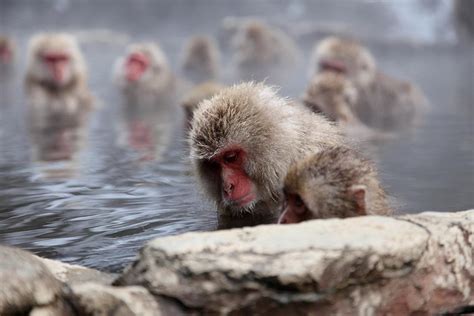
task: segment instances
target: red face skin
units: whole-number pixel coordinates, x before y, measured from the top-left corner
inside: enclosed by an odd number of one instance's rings
[[[67,68],[69,65],[70,59],[69,55],[65,53],[61,53],[49,52],[50,53],[42,54],[42,58],[44,62],[48,68],[50,72],[53,77],[54,82],[59,85],[63,84],[65,77]]]
[[[320,70],[327,71],[332,71],[338,73],[344,74],[347,72],[347,68],[344,63],[338,60],[334,59],[325,59],[327,60],[322,60],[319,62],[319,66]]]
[[[6,64],[11,62],[13,57],[12,54],[11,50],[6,46],[4,45],[5,46],[0,46],[0,60],[1,62]]]
[[[301,222],[307,220],[311,219],[311,212],[307,208],[302,200],[299,195],[295,194],[286,194],[286,208],[280,216],[279,221],[278,219],[278,224],[293,224]]]
[[[131,53],[128,57],[125,66],[125,72],[127,80],[133,82],[139,80],[148,68],[150,63],[149,59],[146,55],[142,53],[137,52],[135,53]]]
[[[242,148],[236,147],[231,147],[223,150],[213,158],[213,162],[217,163],[220,167],[222,184],[222,193],[225,200],[233,204],[243,207],[254,201],[257,197],[254,184],[247,174],[244,169],[244,164],[247,154]]]

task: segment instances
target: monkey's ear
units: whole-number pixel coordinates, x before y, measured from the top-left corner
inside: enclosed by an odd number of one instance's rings
[[[349,188],[348,193],[351,198],[355,201],[357,207],[356,211],[358,215],[367,215],[366,208],[366,186],[357,184],[358,185],[353,185]]]

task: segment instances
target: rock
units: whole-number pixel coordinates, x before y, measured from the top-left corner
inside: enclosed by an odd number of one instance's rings
[[[83,283],[91,281],[102,284],[106,285],[111,283],[115,277],[113,274],[106,273],[96,270],[88,268],[82,266],[65,263],[55,260],[37,257],[51,272],[57,279],[61,281],[70,285],[79,283]]]
[[[312,314],[406,315],[411,313],[430,314],[449,312],[474,303],[474,270],[473,257],[474,233],[474,210],[455,213],[426,213],[395,218],[371,216],[345,219],[317,220],[294,225],[272,225],[205,233],[190,233],[179,236],[160,238],[149,242],[141,251],[138,259],[113,283],[117,285],[142,285],[157,297],[163,296],[175,299],[188,308],[204,313],[261,314]]]
[[[67,286],[55,278],[51,272],[39,258],[25,251],[19,249],[2,246],[0,246],[0,315],[22,314],[26,314],[38,316],[55,315],[72,315],[72,310],[68,304],[62,297],[68,290]]]
[[[164,304],[159,304],[155,299],[145,288],[137,286],[125,287],[115,287],[107,286],[95,283],[85,283],[72,286],[73,294],[70,299],[75,302],[74,304],[80,315],[102,315],[131,316],[135,315],[148,316],[173,315],[180,315],[179,310],[173,313],[165,309]]]

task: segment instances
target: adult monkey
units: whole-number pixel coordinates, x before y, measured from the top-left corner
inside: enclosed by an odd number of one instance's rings
[[[194,113],[190,135],[191,158],[195,167],[196,175],[207,196],[216,203],[219,214],[219,223],[221,227],[234,227],[276,222],[283,196],[282,192],[283,182],[290,164],[303,155],[321,150],[330,146],[344,144],[345,141],[337,127],[323,117],[314,113],[302,106],[290,103],[287,99],[278,96],[275,89],[261,84],[243,83],[224,89],[211,99],[203,101]]]

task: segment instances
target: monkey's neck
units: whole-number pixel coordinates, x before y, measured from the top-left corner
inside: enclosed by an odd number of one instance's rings
[[[58,96],[68,94],[73,94],[81,89],[81,84],[79,80],[75,77],[71,80],[66,85],[58,86],[48,81],[31,78],[27,78],[27,84],[31,86],[36,86],[40,87],[50,95],[54,96]]]

